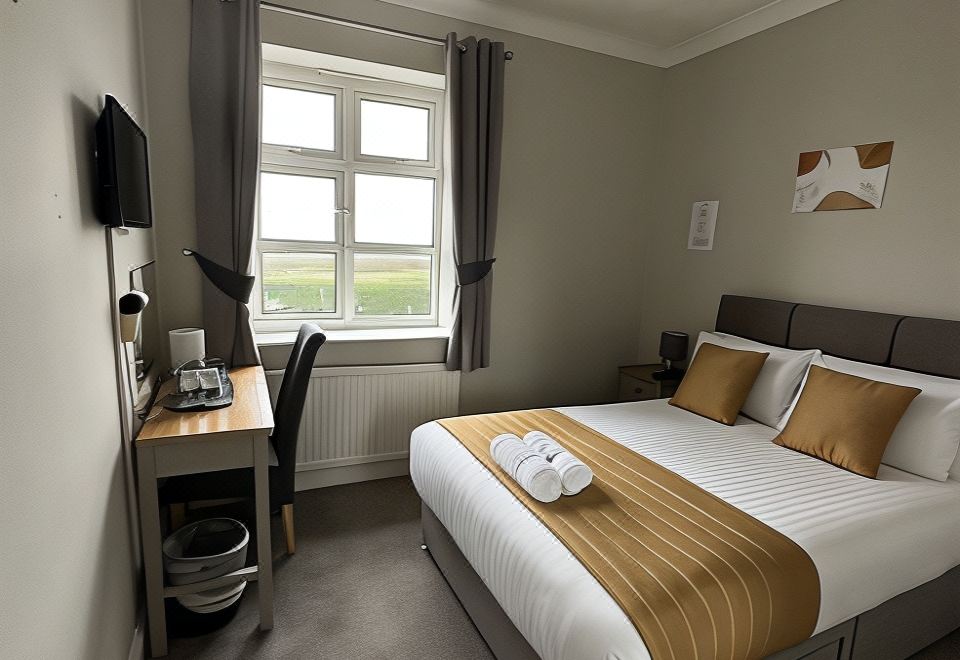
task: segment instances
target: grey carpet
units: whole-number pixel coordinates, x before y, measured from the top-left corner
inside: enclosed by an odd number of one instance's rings
[[[377,659],[422,658],[426,660],[462,658],[493,659],[490,652],[426,551],[421,550],[419,500],[408,478],[403,477],[297,493],[295,508],[297,551],[291,558],[284,555],[279,518],[274,520],[275,628],[269,632],[260,632],[255,584],[251,584],[233,621],[221,630],[201,637],[169,640],[170,658],[307,658],[372,660]]]
[[[250,585],[235,619],[223,629],[201,637],[170,640],[168,657],[224,659],[244,658],[397,659],[439,660],[468,659],[485,660],[493,657],[427,553],[420,549],[419,500],[408,477],[400,477],[298,493],[295,509],[298,552],[290,558],[283,555],[279,521],[274,519],[275,579],[275,630],[264,633],[259,631],[255,585]],[[913,657],[918,660],[954,660],[960,657],[960,630]]]

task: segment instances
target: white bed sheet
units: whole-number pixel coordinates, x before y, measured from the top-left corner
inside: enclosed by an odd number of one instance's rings
[[[815,562],[821,581],[821,607],[816,631],[825,630],[940,575],[960,563],[960,482],[935,482],[882,465],[877,481],[866,479],[770,443],[778,431],[741,417],[734,427],[726,427],[658,401],[558,409],[564,413],[653,460],[758,519],[797,542]],[[410,472],[418,493],[448,530],[465,556],[531,646],[546,660],[645,659],[650,657],[634,626],[613,599],[566,548],[444,428],[434,421],[417,428],[411,437]]]

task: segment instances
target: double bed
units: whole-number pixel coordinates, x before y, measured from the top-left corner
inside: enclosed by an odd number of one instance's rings
[[[811,639],[771,656],[780,659],[903,658],[960,626],[960,480],[935,481],[884,465],[875,479],[868,479],[771,443],[778,430],[741,416],[733,426],[725,426],[659,401],[557,409],[563,414],[677,474],[797,543],[813,561],[820,579],[820,609]],[[499,660],[540,657],[547,660],[640,659],[652,657],[633,623],[607,591],[561,541],[443,426],[433,421],[416,429],[411,438],[411,476],[423,502],[423,531],[426,546]],[[776,346],[821,349],[825,354],[952,378],[960,378],[960,323],[847,310],[735,296],[722,297],[716,330]]]

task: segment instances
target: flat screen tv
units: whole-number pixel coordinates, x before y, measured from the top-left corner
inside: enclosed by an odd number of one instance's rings
[[[102,223],[112,227],[151,227],[153,223],[146,136],[133,119],[113,96],[106,95],[104,108],[96,124],[96,143],[98,180],[100,204],[99,216]]]

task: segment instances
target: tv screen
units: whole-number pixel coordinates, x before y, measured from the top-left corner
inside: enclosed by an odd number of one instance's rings
[[[100,219],[104,224],[115,227],[152,227],[152,210],[146,137],[142,130],[113,96],[106,95],[105,105],[96,126],[98,172],[100,192]]]

